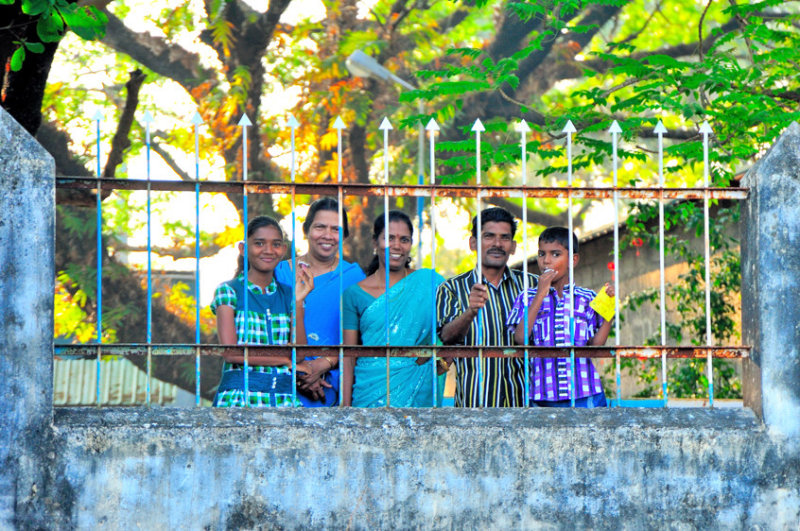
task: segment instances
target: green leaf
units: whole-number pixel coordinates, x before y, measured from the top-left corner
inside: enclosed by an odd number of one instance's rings
[[[64,29],[64,24],[62,18],[58,14],[51,11],[46,12],[37,20],[37,33],[40,39],[44,42],[57,42],[63,37]]]
[[[647,60],[650,64],[655,65],[664,66],[668,68],[685,68],[689,66],[689,63],[682,62],[677,60],[670,56],[662,54],[657,54],[648,57]]]
[[[84,6],[80,7],[70,3],[67,7],[62,8],[60,12],[69,29],[85,40],[92,40],[101,38],[105,35],[106,25],[108,20],[106,15],[93,6]]]
[[[10,63],[11,70],[16,72],[20,70],[26,54],[24,46],[20,46],[12,55]]]
[[[34,16],[39,15],[44,12],[50,8],[50,3],[46,0],[23,0],[22,5],[22,12],[27,15]]]
[[[25,48],[33,53],[40,53],[44,52],[44,46],[42,43],[36,42],[25,42],[24,44]]]

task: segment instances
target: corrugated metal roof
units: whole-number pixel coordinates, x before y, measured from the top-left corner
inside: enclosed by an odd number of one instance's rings
[[[102,360],[100,367],[100,405],[139,406],[147,404],[147,375],[129,361],[124,359]],[[55,359],[54,364],[54,387],[53,404],[57,406],[89,406],[97,404],[97,362],[93,360],[63,360]],[[174,385],[151,378],[150,401],[151,405],[171,405],[177,400],[178,388]]]

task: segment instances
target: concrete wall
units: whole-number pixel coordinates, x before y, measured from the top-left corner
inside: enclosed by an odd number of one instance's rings
[[[14,238],[17,252],[2,255],[4,295],[8,286],[26,286],[25,301],[3,297],[3,360],[0,370],[5,407],[0,412],[0,528],[94,529],[413,528],[557,528],[796,529],[800,520],[800,439],[797,432],[800,379],[797,374],[799,335],[796,320],[776,331],[776,316],[753,316],[744,323],[749,337],[756,337],[753,370],[761,419],[751,410],[676,409],[672,410],[374,410],[232,411],[205,409],[52,409],[52,169],[20,180],[4,170],[0,193],[0,233],[4,247]],[[751,267],[743,296],[769,309],[773,289],[752,292],[771,272]],[[0,111],[4,151],[27,141],[16,125]],[[791,174],[758,179],[759,195],[790,178],[796,184],[800,165],[793,159]],[[35,260],[23,251],[34,240],[44,247]],[[797,262],[785,262],[786,278],[798,276]],[[10,228],[7,212],[31,221]],[[798,288],[787,280],[784,294],[797,300]],[[785,233],[770,234],[770,245],[780,246]],[[38,192],[20,194],[23,185],[36,185]],[[777,339],[795,347],[775,348]],[[800,128],[794,126],[792,143],[800,136]],[[752,215],[764,217],[757,202]],[[12,160],[1,151],[0,162]]]
[[[71,493],[69,524],[83,529],[108,528],[275,528],[391,529],[400,528],[470,529],[567,528],[720,528],[795,529],[800,516],[800,456],[769,436],[752,412],[739,410],[688,410],[530,411],[478,410],[280,411],[224,412],[209,410],[78,410],[57,410],[55,426],[59,465]]]

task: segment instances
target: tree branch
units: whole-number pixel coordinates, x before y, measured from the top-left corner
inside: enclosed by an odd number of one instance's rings
[[[190,52],[180,46],[170,43],[166,39],[132,31],[117,17],[107,10],[103,10],[108,19],[105,37],[101,41],[116,51],[129,55],[134,60],[161,75],[177,82],[189,93],[203,84],[210,84],[212,88],[217,85],[216,71],[202,67],[199,55]]]
[[[738,28],[738,22],[734,20],[730,20],[719,28],[719,34],[707,37],[701,44],[697,42],[683,44],[652,50],[634,53],[630,57],[636,60],[641,60],[654,55],[666,55],[675,58],[688,56],[697,53],[698,49],[702,49],[704,53],[710,50],[714,43],[725,34],[730,33]],[[579,63],[584,67],[599,73],[604,73],[615,65],[613,61],[602,59],[596,59]],[[581,70],[578,75],[583,75]],[[570,77],[565,77],[561,79],[567,79]]]
[[[186,258],[196,258],[194,245],[177,245],[170,247],[151,246],[150,251],[156,255],[164,257],[170,257],[176,260]],[[147,246],[135,246],[129,245],[118,239],[112,237],[114,241],[114,248],[115,252],[148,252]],[[213,256],[224,248],[216,243],[211,244],[201,245],[200,252],[200,258],[205,258]]]
[[[578,51],[588,44],[602,25],[619,12],[622,6],[604,5],[594,5],[580,21],[579,25],[594,26],[593,30],[583,33],[569,33],[569,39],[560,39],[559,42],[565,42],[567,47],[565,51],[570,61]],[[520,63],[519,74],[520,80],[528,80],[540,67],[551,52],[556,42],[555,38],[544,43],[541,49],[531,54]],[[562,22],[569,22],[577,14],[576,10],[572,15],[563,18]],[[577,43],[573,51],[569,47],[571,42]]]
[[[558,215],[554,215],[531,209],[527,209],[527,219],[529,223],[541,225],[546,227],[553,226],[559,226],[566,225],[568,221],[567,212]],[[521,205],[515,203],[506,198],[501,197],[497,198],[486,198],[487,203],[506,209],[513,215],[521,219],[523,210]]]
[[[182,169],[168,152],[159,143],[151,141],[151,149],[156,152],[175,174],[179,176],[181,180],[191,182],[196,180]]]
[[[130,146],[129,133],[134,120],[134,116],[139,100],[139,92],[146,77],[140,69],[136,69],[130,73],[130,78],[126,85],[127,91],[126,100],[121,117],[117,125],[117,129],[112,140],[111,147],[103,174],[104,177],[114,177],[116,169],[122,162],[124,151]]]

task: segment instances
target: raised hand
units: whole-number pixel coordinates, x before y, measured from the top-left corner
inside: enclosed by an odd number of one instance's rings
[[[557,273],[555,269],[546,269],[539,275],[538,286],[538,290],[546,294],[549,292],[550,288],[555,277]]]
[[[306,297],[314,288],[314,278],[305,264],[299,264],[296,271],[296,300],[298,303],[303,301]]]
[[[615,296],[615,292],[614,285],[610,283],[605,283],[605,287],[606,293],[609,297],[613,297]]]

